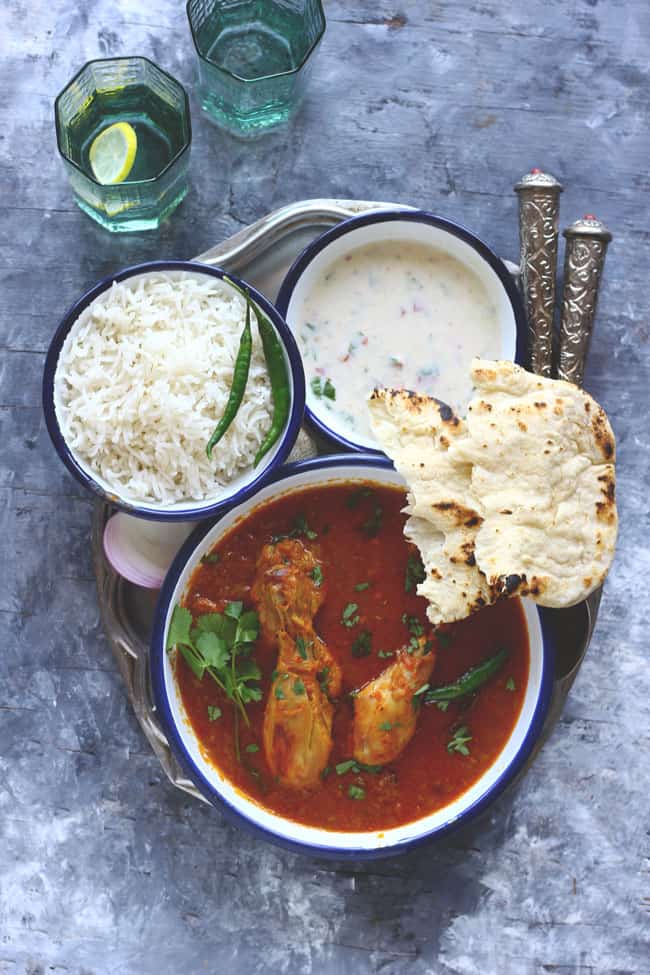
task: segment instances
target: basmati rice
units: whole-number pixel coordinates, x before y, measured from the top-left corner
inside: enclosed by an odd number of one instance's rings
[[[187,501],[200,502],[219,495],[230,481],[249,469],[271,423],[271,392],[261,342],[253,327],[253,353],[245,396],[233,423],[208,460],[204,448],[224,410],[229,393],[245,315],[245,302],[232,288],[212,276],[185,272],[156,273],[116,282],[84,311],[66,337],[58,362],[54,390],[57,419],[68,446],[79,462],[104,486],[124,500],[135,503],[167,505]]]

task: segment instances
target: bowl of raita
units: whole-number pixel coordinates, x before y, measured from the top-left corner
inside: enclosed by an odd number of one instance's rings
[[[307,382],[306,415],[311,424],[337,446],[357,450],[378,449],[365,409],[366,396],[375,387],[418,389],[458,409],[470,397],[469,364],[474,356],[524,362],[526,331],[524,307],[511,272],[486,244],[459,224],[424,211],[384,210],[347,219],[312,242],[291,267],[284,280],[277,301],[277,308],[294,334],[303,360]]]

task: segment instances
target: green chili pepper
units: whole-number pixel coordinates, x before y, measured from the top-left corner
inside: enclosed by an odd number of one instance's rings
[[[239,347],[233,371],[233,378],[229,396],[224,412],[206,447],[207,457],[211,459],[212,451],[214,447],[223,436],[235,418],[243,398],[248,379],[252,352],[252,336],[250,320],[251,303],[248,295],[243,295],[246,299],[246,316],[245,325],[241,335]]]
[[[500,649],[495,655],[485,660],[480,664],[470,669],[452,683],[427,690],[423,701],[427,704],[456,699],[476,691],[500,670],[508,656],[508,650]]]
[[[254,309],[270,381],[273,404],[273,414],[271,426],[254,459],[255,467],[277,441],[286,423],[290,409],[290,388],[289,375],[285,359],[283,347],[270,320],[254,304]],[[227,277],[225,280],[241,293],[241,289]]]

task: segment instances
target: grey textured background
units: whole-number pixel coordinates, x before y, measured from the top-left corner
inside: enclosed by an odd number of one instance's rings
[[[0,563],[2,567],[0,667],[0,970],[11,975],[153,973],[423,973],[595,975],[649,972],[650,849],[648,809],[648,493],[650,353],[648,339],[649,10],[646,0],[555,0],[545,2],[328,0],[328,28],[304,108],[291,128],[250,146],[231,141],[201,119],[195,100],[191,193],[160,233],[111,238],[74,207],[55,151],[52,98],[84,60],[97,56],[144,52],[191,85],[194,61],[182,4],[176,0],[6,0],[0,7],[0,168],[0,322]],[[99,277],[135,260],[195,255],[270,209],[297,198],[332,196],[390,199],[426,206],[466,223],[505,256],[516,257],[516,205],[511,183],[533,164],[549,170],[564,182],[563,222],[594,210],[614,231],[586,385],[609,411],[619,443],[620,542],[593,644],[555,733],[516,794],[497,803],[488,819],[439,845],[399,859],[358,867],[298,859],[250,838],[168,785],[135,724],[100,626],[89,556],[90,500],[62,468],[47,439],[39,403],[43,354],[64,308]]]

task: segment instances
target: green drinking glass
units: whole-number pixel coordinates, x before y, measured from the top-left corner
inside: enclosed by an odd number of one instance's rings
[[[154,229],[177,207],[186,194],[191,135],[189,101],[185,90],[175,79],[143,56],[89,61],[56,98],[55,115],[58,146],[77,203],[82,210],[110,231],[138,231]]]
[[[320,0],[187,0],[187,14],[198,58],[199,91],[202,108],[219,125],[239,136],[254,136],[287,121],[300,103],[313,63],[313,55],[325,31],[326,21]]]

